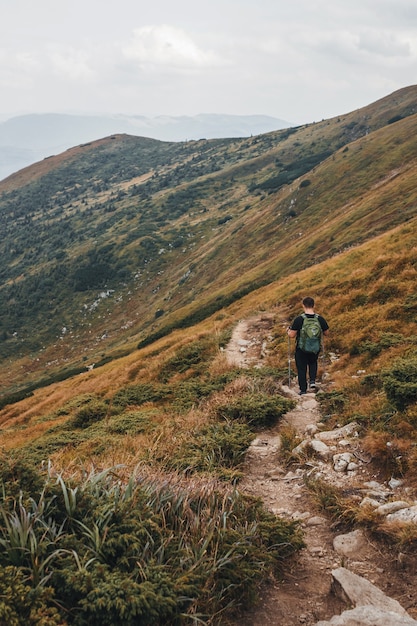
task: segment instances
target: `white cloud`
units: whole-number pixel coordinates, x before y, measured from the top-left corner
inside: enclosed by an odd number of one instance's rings
[[[138,64],[142,70],[160,68],[174,68],[178,70],[185,70],[215,66],[220,64],[220,60],[213,52],[202,50],[184,30],[168,25],[148,25],[134,30],[132,39],[128,45],[123,48],[125,58]]]
[[[159,0],[142,4],[134,0],[119,0],[115,3],[98,0],[16,0],[6,3],[0,22],[0,112],[12,113],[25,107],[28,112],[89,110],[152,115],[166,114],[187,115],[204,112],[233,113],[265,113],[298,123],[332,116],[369,103],[399,88],[417,82],[416,0],[232,0],[213,0],[204,4],[189,0]]]
[[[90,60],[87,52],[85,51],[66,46],[54,46],[47,49],[47,60],[55,74],[57,74],[72,81],[82,80],[83,81],[89,80],[94,76],[94,72],[91,66]]]
[[[411,47],[409,42],[401,39],[390,32],[372,31],[367,30],[361,33],[359,37],[358,46],[359,49],[375,55],[389,58],[404,57],[411,57]]]

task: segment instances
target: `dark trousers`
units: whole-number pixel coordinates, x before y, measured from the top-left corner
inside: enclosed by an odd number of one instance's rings
[[[307,370],[308,368],[309,380],[311,382],[316,380],[318,365],[318,354],[310,353],[305,352],[298,348],[297,347],[295,354],[295,361],[297,369],[299,386],[301,391],[303,392],[307,391]]]

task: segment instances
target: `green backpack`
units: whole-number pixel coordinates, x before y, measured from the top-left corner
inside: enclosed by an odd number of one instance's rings
[[[299,334],[298,347],[305,352],[318,354],[320,350],[321,344],[322,329],[318,318],[318,314],[315,314],[314,317],[309,317],[304,313],[302,314],[303,320],[303,324]]]

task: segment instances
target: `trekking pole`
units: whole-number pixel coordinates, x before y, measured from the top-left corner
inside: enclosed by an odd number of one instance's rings
[[[290,338],[288,334],[288,383],[289,389],[291,386],[291,349]]]
[[[325,381],[325,347],[324,336],[322,333],[322,340],[321,338],[322,344],[322,380]]]

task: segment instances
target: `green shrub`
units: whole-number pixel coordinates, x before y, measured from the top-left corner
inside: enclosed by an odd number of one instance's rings
[[[214,392],[223,390],[227,383],[231,381],[240,374],[236,371],[212,378],[206,379],[199,377],[169,385],[168,387],[171,391],[172,399],[171,408],[179,412],[183,412],[189,410],[192,406],[197,405],[203,398],[207,398]]]
[[[170,390],[161,385],[157,385],[150,383],[144,383],[140,384],[130,385],[120,389],[113,397],[113,405],[123,408],[130,406],[139,406],[147,402],[157,402],[166,399],[170,394]]]
[[[77,428],[87,428],[93,424],[103,419],[108,415],[109,409],[108,403],[94,398],[92,401],[78,409],[71,421],[71,426]]]
[[[52,589],[48,588],[39,588],[35,590],[28,584],[27,578],[21,569],[13,566],[7,566],[0,569],[0,624],[11,626],[60,626],[64,623],[56,607],[51,606]]]
[[[247,425],[239,423],[227,423],[209,425],[193,433],[191,440],[184,443],[180,448],[176,455],[167,461],[167,468],[190,472],[210,472],[222,478],[229,479],[238,475],[227,471],[237,469],[241,464],[245,454],[253,438],[253,434]]]
[[[350,350],[350,355],[367,354],[372,358],[375,358],[385,350],[398,345],[406,341],[405,337],[398,333],[386,332],[382,333],[378,341],[367,340],[363,340],[358,344],[353,345]]]
[[[260,501],[242,495],[232,488],[218,489],[213,482],[186,481],[174,475],[152,477],[147,474],[131,476],[127,484],[121,484],[116,467],[97,474],[93,472],[83,480],[68,484],[60,475],[56,481],[49,477],[38,500],[31,499],[26,505],[21,498],[0,502],[0,622],[8,625],[49,626],[92,626],[159,625],[173,626],[198,616],[203,622],[214,623],[215,616],[224,613],[236,604],[243,606],[252,599],[261,579],[282,568],[283,560],[304,545],[298,523],[282,520],[264,510]]]
[[[202,364],[206,365],[209,360],[214,357],[217,351],[217,345],[209,338],[202,338],[178,349],[174,356],[167,360],[160,370],[159,375],[160,380],[164,382],[168,381],[171,376],[178,373],[183,373],[192,368],[195,371],[199,371],[198,365]]]
[[[152,418],[156,411],[149,410],[147,411],[130,411],[114,417],[110,420],[107,426],[108,432],[112,434],[136,434],[148,432],[155,428]]]
[[[18,497],[20,492],[36,494],[40,493],[42,489],[44,480],[39,473],[26,457],[24,459],[25,453],[15,453],[11,455],[2,454],[0,458],[0,484],[7,487],[8,493],[14,497]]]
[[[228,420],[238,420],[246,423],[253,428],[259,428],[271,426],[277,422],[282,415],[292,408],[293,404],[291,401],[281,396],[272,396],[262,393],[250,393],[241,397],[233,398],[223,404],[217,406],[215,411],[216,417]]]
[[[82,431],[75,432],[71,432],[72,427],[70,422],[57,429],[52,429],[39,438],[24,446],[22,450],[29,462],[35,466],[39,463],[46,462],[51,456],[55,452],[60,449],[70,446],[77,446],[88,437],[88,434]]]
[[[321,409],[322,414],[325,417],[343,410],[348,401],[347,397],[342,391],[334,390],[335,391],[325,392],[321,391],[317,396]]]
[[[403,358],[396,360],[391,368],[384,371],[382,375],[383,381],[383,387],[389,401],[401,412],[409,405],[416,402],[417,396],[417,354],[411,354]]]
[[[400,290],[397,283],[393,281],[387,281],[380,285],[370,294],[369,298],[370,302],[376,302],[374,303],[384,304],[393,300],[400,295]]]

